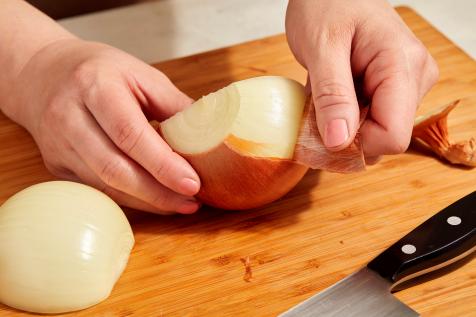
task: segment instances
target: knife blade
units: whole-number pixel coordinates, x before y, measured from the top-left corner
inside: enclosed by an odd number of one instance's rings
[[[473,253],[476,249],[476,191],[450,205],[434,215],[387,249],[358,271],[283,313],[278,317],[308,317],[312,316],[327,317],[394,317],[419,316],[419,314],[392,295],[391,291],[396,290],[401,283],[451,264]]]

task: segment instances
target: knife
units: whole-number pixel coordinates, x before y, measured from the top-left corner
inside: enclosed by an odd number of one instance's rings
[[[313,316],[326,317],[330,316],[337,317],[394,317],[419,316],[419,314],[392,295],[391,290],[401,283],[448,265],[472,254],[476,249],[476,191],[452,204],[430,218],[375,258],[363,268],[323,291],[315,295],[280,315],[280,317],[306,317]]]

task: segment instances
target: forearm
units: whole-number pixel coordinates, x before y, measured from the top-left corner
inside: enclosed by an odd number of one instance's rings
[[[39,51],[44,47],[54,42],[62,39],[73,38],[74,36],[60,26],[54,21],[24,1],[20,0],[2,0],[0,14],[0,109],[10,116],[13,110],[11,106],[7,107],[8,104],[7,99],[10,95],[17,77],[27,62]]]

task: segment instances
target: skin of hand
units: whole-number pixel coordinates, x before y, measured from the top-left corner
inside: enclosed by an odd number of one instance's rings
[[[199,207],[193,196],[199,189],[199,178],[186,161],[172,150],[149,124],[144,113],[161,121],[191,104],[191,99],[178,90],[163,73],[120,51],[102,44],[85,42],[77,39],[68,39],[56,42],[39,51],[26,65],[21,72],[11,98],[16,104],[13,117],[31,133],[41,152],[45,164],[52,173],[60,178],[81,181],[100,189],[122,205],[158,213],[174,211],[182,213],[192,213]]]
[[[353,140],[358,129],[361,134],[364,152],[368,163],[375,163],[380,155],[401,153],[407,149],[410,141],[416,109],[423,97],[437,81],[439,74],[437,65],[426,49],[404,23],[393,8],[385,0],[289,0],[286,17],[286,32],[289,45],[296,58],[308,71],[308,88],[312,91],[319,131],[328,149],[339,150],[348,146]],[[370,104],[369,114],[359,130],[359,102],[363,99]]]
[[[64,39],[48,45],[33,56],[19,74],[10,97],[12,109],[6,112],[30,132],[39,147],[46,167],[55,175],[64,179],[80,181],[100,189],[120,204],[138,209],[159,213],[192,213],[200,206],[192,196],[198,192],[200,185],[198,176],[187,162],[172,150],[149,124],[144,113],[160,121],[191,104],[191,99],[178,90],[164,74],[119,50],[99,43],[91,43],[76,39]]]
[[[199,177],[188,163],[171,149],[149,123],[147,117],[162,120],[191,104],[192,100],[176,88],[163,73],[123,52],[103,44],[88,42],[76,38],[62,29],[55,23],[22,1],[5,0],[5,19],[16,14],[16,26],[24,32],[17,36],[7,32],[6,46],[17,47],[23,40],[17,37],[29,32],[33,34],[38,29],[49,30],[34,37],[17,55],[13,49],[0,49],[0,61],[5,70],[0,76],[0,104],[5,114],[28,130],[35,140],[41,152],[45,165],[52,173],[60,178],[83,182],[102,190],[119,204],[141,210],[163,214],[178,213],[194,213],[200,206],[193,196],[199,191],[200,185]],[[0,29],[8,27],[6,20],[4,26],[0,21]],[[31,28],[31,20],[35,20],[36,27]],[[32,55],[24,53],[31,48]],[[38,36],[42,39],[33,45]]]

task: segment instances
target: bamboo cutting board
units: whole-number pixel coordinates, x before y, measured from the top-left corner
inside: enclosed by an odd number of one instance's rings
[[[197,215],[165,217],[127,211],[135,234],[136,242],[128,266],[108,299],[96,306],[69,316],[274,316],[330,285],[362,266],[387,247],[433,214],[464,195],[476,190],[476,169],[467,169],[450,166],[437,159],[410,149],[406,154],[386,157],[378,164],[361,173],[346,175],[312,171],[284,198],[264,208],[239,212],[226,212],[205,207]],[[305,82],[305,72],[294,60],[287,46],[284,36],[280,35],[224,49],[157,64],[179,87],[195,98],[240,79],[267,74],[287,76]],[[435,57],[440,67],[440,81],[422,103],[420,114],[461,97],[462,103],[449,118],[450,131],[454,140],[476,135],[476,63],[415,13],[408,8],[399,8],[398,12]],[[476,261],[472,260],[446,275],[397,293],[397,297],[425,316],[476,316]],[[39,152],[25,131],[0,114],[0,204],[16,192],[32,184],[53,179],[43,166]],[[250,258],[252,277],[248,283],[243,279],[245,271],[241,258]],[[0,305],[0,316],[23,315],[17,311]]]

